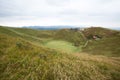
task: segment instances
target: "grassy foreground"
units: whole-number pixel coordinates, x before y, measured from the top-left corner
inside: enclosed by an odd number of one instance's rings
[[[17,38],[9,36],[4,34],[0,34],[0,80],[119,80],[120,78],[120,58],[118,57],[114,57],[96,56],[83,53],[76,53],[72,54],[62,53],[58,51],[56,51],[43,47],[39,47],[20,38]]]

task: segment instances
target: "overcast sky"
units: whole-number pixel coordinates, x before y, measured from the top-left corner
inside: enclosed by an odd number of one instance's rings
[[[94,26],[113,27],[120,27],[120,0],[0,0],[0,25],[13,26],[31,26],[38,25],[42,26],[61,25],[65,25],[84,26]]]

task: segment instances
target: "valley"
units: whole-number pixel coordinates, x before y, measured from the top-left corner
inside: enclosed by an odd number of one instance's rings
[[[57,41],[50,41],[46,43],[45,42],[45,46],[47,46],[47,47],[55,49],[63,52],[70,53],[76,52],[80,52],[81,48],[79,47],[74,46],[72,43],[64,41],[59,41],[55,40]]]
[[[72,29],[68,29],[48,30],[39,30],[24,28],[14,28],[2,26],[0,26],[0,80],[119,80],[120,78],[120,31],[108,29],[107,28],[95,27],[86,28],[83,30],[71,28]]]

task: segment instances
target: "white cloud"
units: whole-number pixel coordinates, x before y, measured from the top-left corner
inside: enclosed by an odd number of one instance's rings
[[[119,27],[120,25],[120,8],[119,10],[120,4],[120,0],[0,0],[0,25],[16,26],[33,25],[90,25],[90,26],[94,25],[110,27]]]

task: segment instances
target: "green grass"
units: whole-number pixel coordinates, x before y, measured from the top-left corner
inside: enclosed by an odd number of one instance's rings
[[[9,36],[18,37],[31,41],[37,41],[42,42],[42,40],[40,38],[33,36],[28,35],[17,31],[15,30],[13,29],[15,28],[4,27],[0,27],[0,31],[2,31],[0,33],[3,33],[9,35]]]
[[[47,47],[50,48],[63,51],[66,52],[78,52],[82,51],[83,52],[90,53],[98,55],[113,56],[120,56],[119,51],[120,53],[120,47],[119,49],[120,41],[120,32],[112,30],[101,28],[90,28],[86,29],[82,32],[69,29],[65,29],[52,31],[46,30],[37,30],[21,28],[14,28],[4,27],[0,27],[0,34],[5,34],[14,37],[20,38],[25,40],[35,45],[40,46],[45,46],[44,43],[46,43]],[[89,41],[87,46],[81,49],[81,47],[85,45],[86,40],[87,36],[92,35],[97,35],[103,36],[101,40],[97,41],[93,40],[90,40],[90,43]],[[58,41],[58,42],[59,43],[54,43],[55,42],[53,41]],[[63,42],[59,42],[59,41],[65,41]],[[50,42],[54,42],[52,43]],[[52,44],[49,44],[50,43]],[[65,46],[62,46],[63,45]]]
[[[115,36],[111,38],[105,38],[100,40],[94,41],[96,40],[90,41],[89,41],[88,45],[84,48],[81,50],[87,53],[93,54],[96,55],[101,55],[110,56],[114,56],[119,57],[120,55],[120,35],[116,36]]]
[[[51,40],[53,41],[49,41],[44,44],[46,46],[50,48],[58,50],[64,52],[70,53],[77,52],[81,51],[80,47],[75,47],[72,43],[65,41],[55,40]]]
[[[92,37],[90,36],[97,35],[98,35],[102,37],[102,38],[106,38],[113,37],[120,33],[119,31],[109,29],[105,28],[97,27],[90,27],[92,28],[87,28],[83,31],[82,31],[84,34],[88,39]]]
[[[57,30],[53,37],[53,39],[58,40],[62,40],[70,42],[74,44],[75,45],[79,45],[77,46],[82,45],[83,45],[85,41],[82,34],[78,31],[67,29],[60,29],[62,30]]]
[[[81,51],[81,48],[73,46],[74,42],[67,42],[67,38],[71,38],[72,41],[73,39],[70,35],[66,37],[66,38],[63,42],[63,39],[59,40],[58,40],[53,37],[42,37],[43,32],[37,33],[41,35],[38,37],[36,36],[36,32],[31,30],[29,34],[29,30],[26,31],[28,32],[24,32],[25,30],[22,33],[22,29],[19,31],[12,28],[12,30],[2,27],[0,27],[0,80],[120,80],[120,67],[119,46],[120,42],[119,39],[120,35],[111,38],[107,38],[97,41],[91,40],[93,41],[89,42],[87,46],[83,49],[86,53],[80,52],[79,54],[79,50]],[[101,55],[96,55],[86,54],[92,52],[92,51],[96,54],[101,54],[106,52],[107,56]],[[115,55],[108,56],[109,54],[110,53],[106,51],[110,51],[113,55],[115,53],[117,57],[113,56]],[[34,37],[42,39],[42,43],[38,40],[35,38]],[[31,32],[34,32],[32,36],[35,36],[33,37],[29,35],[33,33]],[[45,31],[45,33],[49,33],[49,31]],[[63,38],[65,36],[61,35],[62,39]],[[67,31],[71,34],[73,33],[71,32]],[[78,35],[78,33],[74,32],[74,33]],[[76,39],[80,39],[76,37],[76,38],[74,37]],[[69,54],[69,53],[73,53],[74,54]]]
[[[120,62],[119,64],[120,58],[116,57],[112,57],[98,56],[91,55],[83,53],[79,53],[71,54],[63,53],[49,49],[44,47],[36,46],[30,43],[25,41],[22,39],[11,37],[6,35],[0,34],[0,80],[119,80],[120,78]]]

